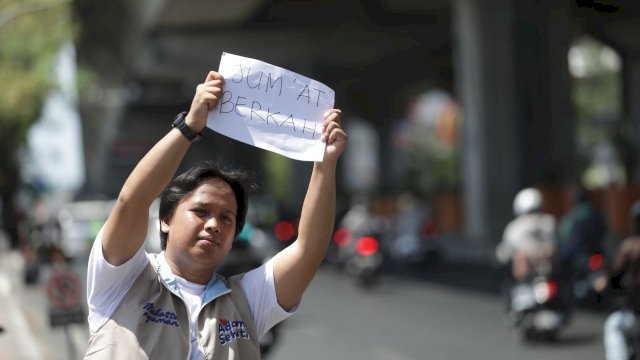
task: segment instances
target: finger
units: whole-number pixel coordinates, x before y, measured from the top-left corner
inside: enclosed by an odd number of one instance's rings
[[[335,142],[339,142],[343,141],[346,142],[347,138],[346,134],[343,129],[338,128],[340,129],[336,129],[330,133],[328,139],[327,144],[332,144]]]
[[[339,122],[342,112],[340,109],[331,109],[327,111],[326,111],[324,115],[325,117],[325,122],[330,121],[333,119],[334,119]]]
[[[334,121],[331,121],[325,128],[322,135],[321,140],[324,142],[326,142],[334,131],[338,129],[341,129],[340,124]]]
[[[222,92],[222,88],[218,86],[214,86],[204,85],[202,88],[203,91],[209,93],[214,93],[212,94],[220,95]]]
[[[219,97],[218,95],[211,93],[207,93],[204,98],[203,100],[207,103],[207,107],[210,112],[217,104]]]
[[[323,122],[323,131],[324,131],[328,128],[329,124],[334,123],[340,124],[341,120],[341,114],[340,112],[330,111],[332,112],[328,112]]]
[[[340,123],[341,119],[340,113],[332,112],[325,118],[323,123],[326,125],[327,124],[331,122],[335,122]]]
[[[214,80],[210,80],[205,82],[204,85],[208,86],[223,87],[224,83],[224,81],[222,80],[216,79]]]
[[[206,80],[205,78],[205,83],[211,80],[220,80],[224,81],[224,77],[219,73],[215,71],[210,71],[207,75]]]
[[[206,106],[208,111],[211,111],[215,106],[216,105],[219,98],[219,94],[212,93],[208,92],[202,92],[194,99],[195,103],[202,104]]]
[[[334,121],[330,121],[325,128],[324,133],[327,134],[328,134],[335,130],[341,128],[340,124]]]

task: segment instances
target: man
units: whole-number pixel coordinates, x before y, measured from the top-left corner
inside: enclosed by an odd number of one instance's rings
[[[525,188],[518,193],[514,199],[513,207],[516,218],[509,223],[504,231],[502,240],[496,249],[496,258],[503,263],[511,263],[511,275],[516,282],[524,281],[535,275],[549,275],[553,270],[553,259],[556,249],[556,222],[553,216],[542,212],[542,194],[536,188]]]
[[[248,194],[241,175],[220,170],[208,163],[190,169],[169,183],[192,142],[206,126],[208,113],[217,106],[224,84],[222,75],[211,70],[203,84],[198,85],[189,112],[181,114],[174,122],[174,126],[143,158],[132,171],[121,190],[115,207],[98,235],[89,259],[88,282],[89,324],[92,336],[84,359],[259,359],[258,338],[271,327],[295,311],[325,254],[334,225],[336,194],[336,165],[347,144],[347,136],[340,126],[340,110],[329,110],[324,121],[322,139],[326,144],[323,162],[314,163],[307,193],[303,204],[297,240],[258,269],[226,279],[215,275],[215,270],[228,253],[234,238],[243,228]],[[143,247],[148,226],[148,208],[161,193],[160,216],[163,253],[146,255]]]
[[[603,253],[605,249],[604,241],[607,231],[607,227],[606,220],[603,215],[595,206],[591,200],[588,190],[580,188],[576,190],[574,206],[561,220],[558,232],[559,246],[559,262],[562,269],[570,273],[577,258],[593,255],[595,253]]]

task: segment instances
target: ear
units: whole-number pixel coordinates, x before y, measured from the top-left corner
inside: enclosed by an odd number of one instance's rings
[[[168,233],[170,229],[170,225],[163,220],[160,220],[160,228],[162,232],[167,233]]]

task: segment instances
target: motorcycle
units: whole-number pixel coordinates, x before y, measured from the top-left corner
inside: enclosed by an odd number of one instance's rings
[[[604,299],[602,295],[595,287],[596,281],[600,278],[605,275],[604,266],[604,259],[602,253],[596,252],[592,254],[584,254],[575,257],[572,263],[573,269],[572,293],[574,301],[578,304],[587,305],[593,305],[602,304]]]
[[[424,269],[437,263],[442,256],[437,225],[433,220],[428,204],[411,194],[402,194],[396,199],[397,207],[393,219],[393,229],[389,231],[384,246],[389,258],[389,262],[397,273],[406,274],[418,273],[424,271]]]
[[[355,277],[360,285],[364,288],[369,288],[377,283],[381,273],[383,262],[383,256],[380,247],[378,237],[374,234],[365,235],[353,233],[346,227],[340,227],[334,234],[333,240],[339,250],[345,271]]]
[[[326,258],[328,262],[333,264],[356,278],[358,284],[364,288],[370,288],[377,283],[380,277],[385,258],[382,251],[381,241],[387,230],[389,225],[383,216],[377,216],[371,213],[367,203],[355,203],[338,222],[339,226],[334,233]]]
[[[427,268],[435,265],[442,257],[442,251],[438,239],[437,226],[429,219],[425,219],[420,222],[411,222],[411,225],[402,226],[398,226],[396,231],[389,235],[389,239],[386,243],[387,251],[389,255],[389,261],[397,273],[404,274],[411,274],[422,271]]]
[[[555,338],[560,330],[566,326],[570,319],[570,312],[568,306],[562,297],[559,290],[558,282],[553,279],[545,277],[537,277],[531,280],[515,284],[510,291],[509,314],[518,337],[523,340],[551,340]]]

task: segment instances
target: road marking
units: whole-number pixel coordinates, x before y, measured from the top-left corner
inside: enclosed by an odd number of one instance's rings
[[[39,344],[35,341],[35,337],[29,326],[28,322],[24,313],[20,306],[16,302],[13,296],[12,291],[15,285],[6,273],[0,271],[0,295],[3,311],[6,316],[6,323],[2,324],[6,331],[1,335],[4,337],[10,337],[12,341],[12,351],[14,350],[18,352],[10,355],[17,359],[30,360],[38,360],[46,358],[41,354]]]

